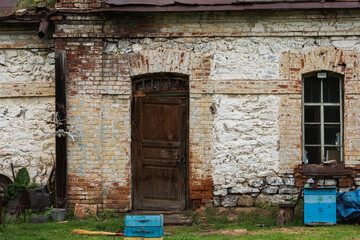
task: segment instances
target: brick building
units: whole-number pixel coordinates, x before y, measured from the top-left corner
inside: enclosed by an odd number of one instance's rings
[[[283,202],[291,201],[310,176],[320,185],[335,185],[342,192],[360,185],[358,176],[360,159],[359,95],[360,3],[353,1],[230,1],[223,0],[205,1],[165,0],[152,2],[127,0],[59,0],[53,9],[42,8],[35,14],[9,14],[1,18],[0,45],[1,88],[0,117],[1,138],[8,144],[0,150],[2,173],[8,175],[7,163],[16,160],[18,167],[24,166],[32,168],[32,178],[38,181],[46,179],[52,164],[51,153],[56,150],[58,194],[73,208],[76,204],[85,204],[122,211],[134,209],[157,210],[182,210],[198,206],[252,206],[258,201]],[[49,132],[55,128],[64,130],[75,136],[74,142],[70,137],[43,138],[42,130]],[[50,114],[66,119],[66,124],[56,126]],[[25,131],[29,136],[24,143],[17,142]],[[45,38],[37,39],[39,23]],[[48,30],[43,26],[50,22]],[[22,123],[15,124],[17,118]],[[18,145],[12,146],[14,140]]]

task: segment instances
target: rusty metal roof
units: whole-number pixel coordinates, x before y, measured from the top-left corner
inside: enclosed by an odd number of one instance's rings
[[[19,0],[0,0],[0,13],[4,13],[12,11],[13,7],[15,6],[18,1]]]
[[[104,3],[112,4],[120,6],[127,5],[140,5],[159,6],[163,6],[179,4],[186,5],[204,5],[202,6],[211,5],[228,5],[248,3],[258,3],[291,2],[319,2],[323,0],[152,0],[154,1],[146,0],[103,0]]]
[[[103,7],[108,8],[108,12],[112,9],[116,11],[130,11],[134,12],[151,11],[227,11],[256,10],[277,10],[300,9],[337,9],[360,8],[360,4],[359,0],[102,0]]]

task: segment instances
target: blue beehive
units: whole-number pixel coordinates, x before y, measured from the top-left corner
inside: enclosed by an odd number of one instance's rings
[[[136,237],[155,238],[159,238],[163,236],[163,215],[127,215],[125,218],[125,237]]]
[[[324,187],[314,188],[310,187],[304,189],[304,221],[305,225],[336,225],[336,187]]]

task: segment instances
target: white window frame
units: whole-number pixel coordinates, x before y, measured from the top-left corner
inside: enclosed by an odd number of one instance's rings
[[[340,147],[340,162],[343,162],[343,149],[344,151],[343,144],[343,113],[344,115],[343,108],[343,78],[341,75],[328,72],[314,72],[316,73],[305,74],[302,78],[302,140],[303,164],[309,164],[305,161],[307,160],[305,148],[307,146],[321,146],[321,164],[326,160],[325,147]],[[333,145],[325,144],[324,127],[326,125],[324,119],[324,106],[340,106],[340,141],[339,145]],[[320,135],[321,144],[305,144],[305,124],[319,124],[319,123],[305,123],[305,106],[320,106],[320,127],[321,137]],[[312,77],[317,77],[319,73],[326,73],[326,78],[317,78],[321,80],[320,89],[321,95],[320,99],[321,99],[320,103],[305,103],[305,78]],[[339,89],[340,103],[324,103],[323,88],[323,82],[326,81],[327,77],[335,77],[339,79]],[[334,125],[336,123],[328,123]]]

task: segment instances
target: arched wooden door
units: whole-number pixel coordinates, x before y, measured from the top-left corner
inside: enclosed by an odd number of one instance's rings
[[[133,79],[134,100],[133,109],[133,130],[132,134],[133,148],[132,160],[133,172],[133,197],[134,208],[140,210],[184,210],[186,206],[187,190],[188,138],[188,83],[187,78],[178,75],[166,74],[148,75]]]

